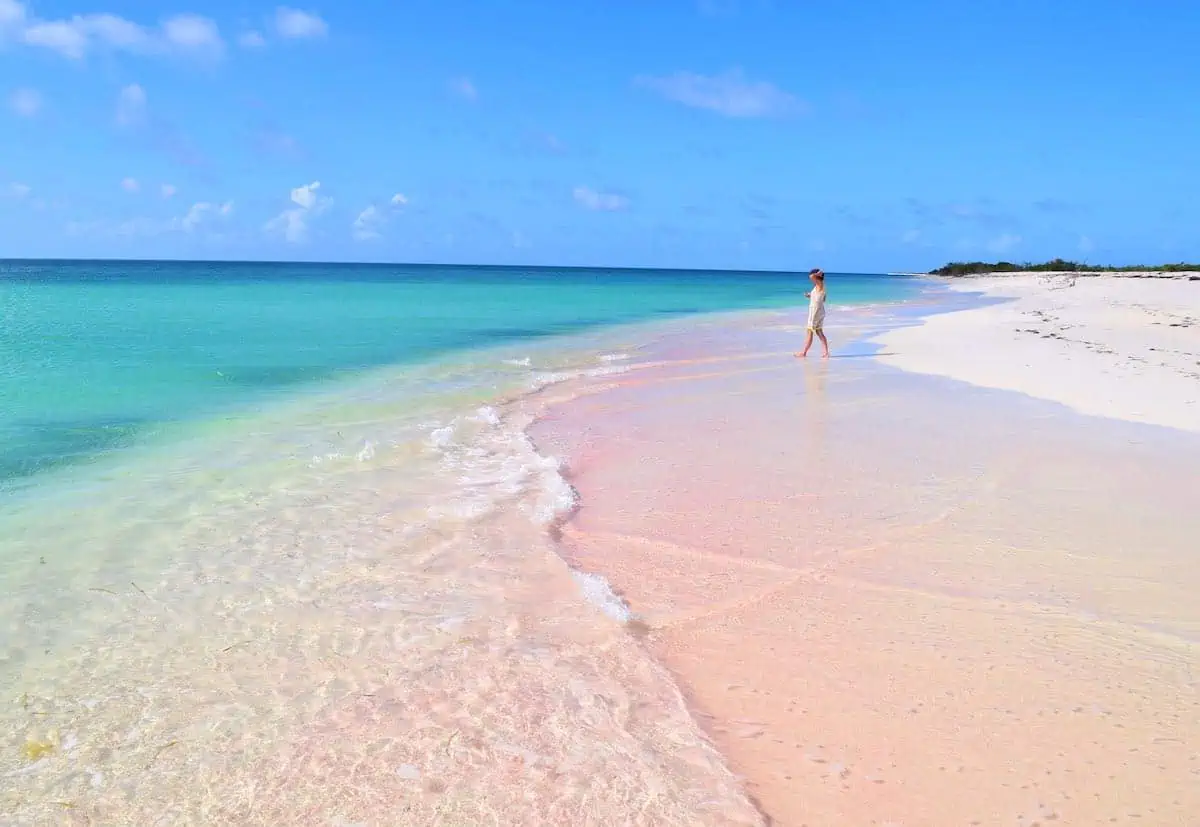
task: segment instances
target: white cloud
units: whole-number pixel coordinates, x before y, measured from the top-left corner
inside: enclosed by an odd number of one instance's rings
[[[317,192],[321,185],[318,180],[311,183],[295,188],[290,193],[290,201],[298,206],[286,209],[265,224],[264,228],[267,232],[281,234],[289,243],[302,243],[308,238],[308,223],[310,218],[320,214],[331,203],[331,199],[318,197]]]
[[[97,14],[84,17],[73,17],[71,23],[88,38],[93,38],[101,44],[114,48],[132,51],[153,51],[156,47],[154,34],[143,26],[111,14]]]
[[[140,216],[118,222],[103,220],[83,222],[67,222],[66,233],[75,236],[106,238],[156,237],[174,233],[192,234],[212,220],[226,218],[233,213],[233,201],[227,201],[219,205],[208,202],[198,202],[192,205],[183,217],[155,218]]]
[[[307,239],[307,218],[302,207],[284,211],[266,223],[265,228],[268,232],[279,233],[290,243],[301,243]]]
[[[33,47],[47,49],[73,60],[84,59],[90,52],[107,50],[149,55],[219,55],[224,45],[217,25],[208,18],[192,14],[177,15],[165,19],[159,27],[147,27],[119,16],[106,13],[78,15],[60,19],[43,19],[32,16],[24,5],[14,0],[0,0],[0,34],[7,32],[8,39]]]
[[[27,44],[52,50],[72,59],[80,59],[86,54],[88,43],[87,35],[80,26],[73,22],[54,21],[54,22],[36,23],[27,27],[23,33],[23,39]]]
[[[372,240],[380,238],[380,229],[381,217],[378,209],[372,205],[361,211],[353,223],[353,235],[358,240]]]
[[[324,20],[315,14],[282,6],[276,9],[275,25],[276,31],[281,37],[289,39],[300,39],[317,38],[325,36],[328,31],[328,25]]]
[[[160,190],[162,197],[168,199],[177,194],[177,188],[173,185],[165,183],[161,185]]]
[[[749,80],[740,69],[733,69],[718,75],[707,76],[689,72],[677,72],[671,75],[659,77],[644,76],[634,79],[637,85],[653,90],[668,99],[686,106],[712,111],[727,117],[740,118],[762,118],[786,116],[804,111],[805,105],[793,95],[768,82]]]
[[[469,101],[474,101],[478,99],[478,91],[471,79],[463,77],[452,80],[450,86],[452,91],[457,95]]]
[[[119,126],[128,127],[138,126],[145,121],[147,98],[144,90],[139,84],[131,84],[122,88],[118,96],[116,112],[116,121]]]
[[[352,231],[355,239],[362,241],[377,239],[381,237],[383,228],[388,222],[389,212],[380,209],[374,205],[369,205],[358,214],[352,225]],[[388,200],[394,212],[408,204],[408,198],[401,193],[396,193]]]
[[[165,40],[182,52],[203,53],[215,56],[222,52],[224,44],[216,24],[210,19],[192,14],[180,14],[163,21],[162,27]]]
[[[32,188],[27,184],[16,182],[14,182],[9,185],[9,193],[14,199],[21,200],[25,198],[32,192]]]
[[[182,230],[187,233],[191,233],[197,228],[207,215],[214,211],[214,206],[209,202],[197,202],[190,208],[185,216],[179,221],[179,225]]]
[[[294,188],[291,192],[291,201],[305,209],[309,209],[316,203],[317,199],[316,192],[321,186],[319,181],[315,181],[310,184]]]
[[[242,33],[238,38],[238,44],[244,48],[251,49],[260,48],[266,46],[266,41],[262,34],[257,31],[252,30]]]
[[[233,201],[227,201],[219,205],[208,202],[198,202],[192,205],[182,219],[172,219],[169,225],[170,229],[174,229],[190,234],[212,217],[227,218],[233,212]]]
[[[577,186],[573,192],[574,200],[580,205],[590,210],[603,211],[618,211],[626,209],[629,205],[629,201],[626,197],[616,194],[597,191],[585,186]]]
[[[138,181],[131,177],[126,177],[121,182],[121,188],[127,192],[132,193],[137,193],[140,189],[140,185]]]
[[[990,240],[987,244],[987,248],[993,253],[998,254],[1008,252],[1021,242],[1021,237],[1013,234],[1005,233]]]
[[[29,118],[36,117],[41,110],[43,103],[42,95],[36,90],[29,88],[20,88],[13,92],[10,99],[10,103],[13,110],[18,116]]]
[[[24,22],[26,15],[26,11],[22,3],[11,0],[0,0],[0,33],[19,26]]]

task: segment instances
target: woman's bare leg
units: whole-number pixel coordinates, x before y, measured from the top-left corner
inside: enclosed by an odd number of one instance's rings
[[[810,328],[806,333],[806,339],[802,351],[795,354],[798,357],[806,357],[813,341],[813,332]]]
[[[823,346],[823,358],[829,358],[830,354],[828,341],[823,331],[818,329],[817,334]],[[809,337],[809,341],[811,344],[811,331]],[[807,353],[807,347],[805,349]]]

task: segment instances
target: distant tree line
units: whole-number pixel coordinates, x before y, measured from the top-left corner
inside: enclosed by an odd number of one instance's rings
[[[1157,272],[1171,272],[1200,271],[1200,264],[1178,263],[1153,266],[1103,266],[1080,263],[1057,258],[1043,263],[1015,263],[1003,261],[993,263],[983,262],[953,262],[931,271],[929,275],[948,276],[953,277],[991,273],[1012,272],[1132,272],[1140,271]]]

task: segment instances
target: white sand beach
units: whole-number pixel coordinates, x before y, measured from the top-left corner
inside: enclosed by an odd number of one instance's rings
[[[1019,273],[950,280],[951,288],[1005,300],[990,306],[931,317],[918,326],[892,330],[876,339],[883,347],[882,361],[909,371],[944,376],[985,387],[1012,390],[1066,405],[1080,412],[1200,432],[1200,279],[1190,279],[1200,274],[1147,274],[1089,275]]]

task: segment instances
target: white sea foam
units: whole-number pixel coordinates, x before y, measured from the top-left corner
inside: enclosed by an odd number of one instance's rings
[[[586,371],[585,375],[589,377],[600,377],[624,374],[630,371],[629,366],[616,365],[606,367],[596,368]]]
[[[454,427],[452,426],[446,426],[434,428],[429,435],[429,441],[432,446],[439,449],[447,447],[452,441],[454,436]]]
[[[542,372],[534,375],[529,383],[532,390],[541,390],[556,384],[564,382],[576,377],[579,374],[559,371],[557,372]]]
[[[527,507],[535,521],[541,525],[548,526],[560,521],[569,516],[579,505],[578,493],[564,476],[561,462],[556,458],[540,456],[534,453],[537,458],[533,465],[532,472],[537,485],[537,494],[532,504]]]
[[[493,426],[499,425],[501,420],[499,412],[493,406],[486,405],[479,408],[475,413],[473,417],[476,421],[480,421]]]
[[[630,621],[633,615],[628,607],[613,591],[609,583],[599,575],[580,571],[572,569],[572,574],[584,596],[587,600],[598,607],[607,615],[616,621],[624,623]]]

